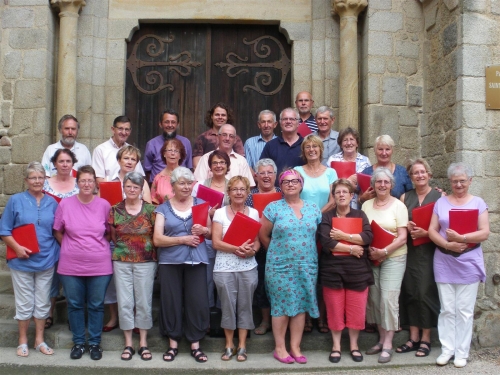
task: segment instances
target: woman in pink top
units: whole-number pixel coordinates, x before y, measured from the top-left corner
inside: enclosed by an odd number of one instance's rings
[[[107,219],[111,208],[107,201],[94,195],[96,184],[96,178],[94,169],[88,165],[80,167],[77,174],[78,194],[62,200],[56,211],[54,225],[56,239],[61,243],[61,247],[58,270],[67,300],[69,321],[73,337],[74,345],[69,356],[73,359],[80,359],[85,351],[85,303],[88,311],[88,347],[91,359],[98,360],[102,358],[102,350],[100,346],[104,312],[104,296],[113,273],[112,268]]]
[[[182,143],[177,138],[166,140],[160,151],[162,160],[166,163],[166,167],[156,175],[153,181],[151,191],[152,203],[158,205],[172,198],[174,194],[170,180],[173,170],[180,166],[186,157],[186,150]]]

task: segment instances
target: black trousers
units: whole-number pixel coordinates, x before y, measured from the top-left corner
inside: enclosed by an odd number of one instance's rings
[[[159,264],[160,292],[160,333],[176,341],[180,341],[184,332],[187,339],[190,343],[198,342],[204,337],[209,326],[209,308],[207,288],[206,264],[198,264],[194,265],[186,264],[178,264],[174,265],[166,264]]]

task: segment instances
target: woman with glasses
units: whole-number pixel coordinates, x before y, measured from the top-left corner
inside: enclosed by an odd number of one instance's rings
[[[429,230],[429,237],[435,243],[437,248],[434,254],[434,274],[437,285],[441,307],[438,319],[438,329],[439,337],[442,347],[442,354],[436,359],[437,365],[446,365],[454,355],[454,367],[466,367],[473,331],[474,310],[479,284],[486,280],[483,252],[481,243],[487,240],[490,232],[489,225],[488,207],[482,198],[469,194],[473,174],[471,168],[464,163],[452,163],[449,167],[447,173],[452,189],[452,195],[442,197],[436,202]],[[477,229],[468,233],[460,234],[450,228],[450,212],[454,209],[478,210]]]
[[[162,203],[167,200],[172,198],[173,194],[172,186],[170,180],[173,170],[182,164],[186,157],[186,151],[182,142],[175,138],[166,140],[160,151],[161,157],[166,166],[165,168],[156,175],[151,186],[151,195],[153,204],[157,205]]]
[[[209,323],[209,313],[207,287],[207,271],[208,257],[206,249],[206,241],[200,242],[199,235],[211,239],[211,222],[208,216],[205,225],[193,224],[192,207],[205,202],[200,199],[192,196],[192,189],[195,178],[192,172],[184,167],[178,167],[172,172],[171,180],[174,196],[157,207],[153,239],[158,253],[160,292],[160,333],[169,338],[169,347],[163,355],[163,361],[172,362],[178,354],[178,344],[184,334],[189,342],[191,349],[191,356],[198,362],[205,362],[209,359],[203,352],[199,345],[199,341],[205,336]]]
[[[35,336],[34,349],[46,355],[51,355],[55,352],[44,342],[44,331],[46,319],[49,315],[50,303],[50,292],[54,270],[59,254],[59,245],[53,235],[52,228],[55,213],[58,205],[54,199],[44,194],[42,189],[45,179],[45,170],[39,162],[30,162],[24,172],[24,179],[27,185],[27,190],[21,193],[15,194],[10,197],[2,214],[0,222],[0,235],[5,244],[15,251],[17,257],[6,261],[10,271],[14,291],[16,312],[14,319],[18,321],[19,335],[18,339],[17,356],[26,358],[29,354],[28,343],[28,330],[32,317],[35,323]],[[40,252],[32,254],[32,250],[20,245],[12,235],[14,229],[27,224],[34,224]]]
[[[315,318],[319,316],[316,295],[316,285],[318,269],[318,257],[316,245],[316,229],[321,219],[321,211],[316,205],[300,198],[300,194],[304,183],[302,175],[294,169],[289,169],[280,174],[279,183],[284,195],[284,199],[271,203],[265,208],[261,221],[262,225],[259,235],[262,246],[268,250],[266,265],[266,284],[271,304],[272,325],[275,342],[274,358],[283,363],[307,363],[307,359],[302,353],[300,347],[305,321],[305,313],[309,313],[311,317]],[[285,336],[288,326],[290,330],[290,352],[286,351]]]
[[[246,340],[248,330],[255,328],[253,320],[252,309],[253,294],[257,286],[258,278],[257,263],[254,257],[260,246],[258,238],[248,240],[238,246],[224,242],[224,236],[237,212],[241,213],[259,222],[259,215],[256,210],[245,205],[250,189],[250,183],[246,177],[236,176],[230,179],[228,183],[228,193],[230,202],[227,206],[216,211],[213,220],[213,247],[217,252],[213,278],[216,285],[222,308],[222,317],[221,326],[224,330],[226,340],[225,349],[221,359],[228,362],[234,354],[239,362],[247,361]],[[235,351],[233,339],[235,329],[238,329],[238,349]]]
[[[263,335],[271,330],[271,322],[270,305],[265,286],[265,270],[267,250],[261,247],[255,256],[257,262],[258,278],[258,284],[254,294],[254,306],[261,310],[262,320],[256,329],[255,327],[254,333],[258,335]],[[277,175],[277,167],[273,160],[265,158],[258,161],[255,166],[257,186],[251,189],[245,204],[250,207],[254,208],[253,194],[266,194],[280,192],[282,188],[275,186]]]
[[[91,359],[98,360],[102,358],[102,350],[100,346],[104,314],[104,297],[113,273],[110,253],[108,216],[111,208],[107,201],[94,195],[96,184],[96,176],[93,168],[89,165],[80,167],[77,173],[77,181],[79,188],[79,194],[62,200],[57,208],[54,224],[55,236],[61,244],[61,249],[58,270],[68,305],[68,315],[74,344],[69,357],[75,359],[80,359],[86,350],[85,321],[85,309],[88,315],[88,348]]]
[[[432,176],[432,172],[428,163],[423,159],[419,158],[409,162],[407,169],[415,188],[402,195],[400,199],[407,207],[409,215],[408,230],[409,234],[407,242],[408,251],[407,258],[407,264],[402,284],[400,302],[400,313],[401,325],[408,325],[410,329],[410,336],[407,342],[396,349],[397,354],[416,351],[415,356],[424,357],[429,355],[431,348],[431,328],[436,326],[440,307],[439,298],[433,270],[433,263],[435,244],[430,242],[415,246],[413,244],[414,239],[428,237],[427,228],[417,227],[413,219],[413,210],[418,207],[435,202],[441,197],[441,193],[431,187],[429,183]]]
[[[408,211],[405,205],[398,199],[391,196],[391,190],[395,184],[394,176],[388,168],[380,167],[373,172],[371,179],[371,186],[375,194],[375,198],[369,200],[364,203],[362,208],[370,222],[374,221],[381,227],[395,236],[391,244],[384,248],[377,248],[370,246],[369,258],[374,262],[378,262],[379,266],[372,266],[375,284],[370,286],[368,299],[367,318],[368,323],[377,324],[379,335],[379,341],[371,348],[366,351],[367,355],[379,354],[378,363],[390,363],[393,354],[392,343],[395,331],[399,328],[399,297],[403,276],[406,268]]]

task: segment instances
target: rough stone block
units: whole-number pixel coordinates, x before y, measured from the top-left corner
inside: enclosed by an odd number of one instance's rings
[[[327,3],[321,0],[313,0],[312,2],[311,0],[312,6],[312,16],[313,20],[319,19],[323,19],[328,16],[329,16],[330,12],[330,8],[328,6],[327,8]]]
[[[24,186],[23,173],[26,166],[20,165],[5,165],[3,168],[3,194],[14,194],[22,191]],[[40,156],[38,154],[38,158],[32,160],[38,160]],[[14,153],[14,149],[12,149],[12,153]],[[26,164],[30,162],[29,161],[24,163]]]
[[[423,30],[424,26],[424,21],[423,17],[421,18],[406,18],[405,21],[405,30],[410,33],[419,33]]]
[[[77,82],[80,84],[84,83],[89,84],[93,83],[92,82],[92,71],[93,61],[94,59],[90,57],[81,57],[77,59]]]
[[[24,80],[20,81],[16,81],[15,86],[15,90],[14,109],[21,109],[36,108],[45,107],[48,101],[45,80]]]
[[[37,27],[43,28],[44,27],[48,27],[50,31],[54,31],[54,21],[56,18],[54,14],[50,8],[48,7],[38,7],[34,8],[34,26]]]
[[[105,112],[105,98],[104,94],[105,90],[104,87],[98,86],[93,86],[92,89],[92,111],[95,113],[104,114]]]
[[[94,60],[93,58],[92,75],[92,84],[95,86],[102,86],[105,84],[106,78],[106,61],[105,59],[101,59],[95,58]]]
[[[11,108],[12,104],[7,102],[3,102],[1,106],[1,121],[3,126],[6,127],[10,127],[11,123]]]
[[[485,98],[485,91],[484,78],[466,77],[459,77],[457,84],[457,101],[461,101],[484,102]]]
[[[111,86],[115,86],[124,85],[125,81],[125,74],[126,76],[125,66],[124,62],[120,60],[105,60],[106,64],[106,85]],[[294,69],[294,75],[298,72],[303,76],[304,72],[302,71],[304,67],[299,66]],[[310,73],[310,68],[307,68],[308,72]]]
[[[316,63],[318,64],[312,64],[312,80],[315,81],[320,81],[324,80],[325,76],[325,64],[321,63]]]
[[[326,20],[324,19],[317,19],[312,22],[312,39],[315,40],[322,40],[325,38],[326,26]]]
[[[369,3],[369,8],[372,9],[384,10],[388,10],[392,9],[392,0],[376,0],[378,1],[373,1]]]
[[[312,84],[312,90],[311,92],[313,97],[316,102],[321,103],[325,103],[324,96],[325,98],[325,93],[324,80],[319,80],[321,81],[313,81]]]
[[[106,18],[97,18],[94,23],[94,36],[98,38],[106,38],[107,36],[107,29],[108,19]]]
[[[14,79],[19,78],[21,67],[22,56],[21,52],[17,51],[11,51],[5,55],[3,72],[5,77],[9,79]]]
[[[13,95],[12,90],[12,84],[9,82],[4,82],[2,88],[3,101],[4,100],[12,100]]]
[[[388,59],[387,64],[387,71],[390,73],[398,73],[399,71],[398,64],[396,60],[392,59]]]
[[[363,129],[369,130],[362,133],[363,139],[363,144],[371,146],[373,143],[376,137],[382,134],[388,134],[392,137],[396,144],[399,144],[399,122],[398,107],[369,105],[367,108],[368,114],[367,121],[365,126]]]
[[[366,90],[367,94],[367,99],[365,103],[368,104],[380,103],[380,78],[376,76],[372,76],[365,80],[367,83],[368,88],[367,86]]]
[[[9,44],[11,48],[16,49],[20,49],[24,50],[29,49],[36,49],[46,45],[48,40],[47,36],[48,32],[42,29],[12,29],[9,34]]]
[[[414,110],[409,108],[403,107],[404,108],[399,108],[399,123],[404,126],[417,126],[418,124],[418,118],[417,114]]]
[[[384,32],[378,32],[370,31],[368,34],[368,54],[374,56],[393,56],[393,39],[391,34]]]
[[[417,64],[415,60],[407,59],[400,59],[398,62],[399,67],[399,71],[403,74],[408,77],[417,73],[418,69]]]
[[[452,23],[445,28],[442,34],[442,38],[443,48],[444,55],[446,55],[456,48],[457,44],[457,25],[456,23]]]
[[[325,53],[327,53],[325,49],[325,42],[322,38],[322,40],[312,40],[312,64],[317,64],[326,62],[325,61]],[[328,53],[332,53],[329,50]]]
[[[338,39],[326,38],[324,41],[324,51],[325,56],[324,59],[325,63],[330,63],[334,61],[339,61],[339,50]]]
[[[9,5],[12,6],[22,6],[39,5],[43,5],[47,6],[47,1],[43,0],[9,0]]]
[[[27,8],[8,8],[3,11],[2,18],[2,28],[32,28],[34,25],[34,10]]]
[[[367,73],[370,74],[381,74],[385,73],[386,69],[386,62],[385,58],[368,57],[366,58],[367,64]]]
[[[463,12],[467,11],[474,12],[484,13],[487,11],[488,5],[488,1],[486,0],[463,0]],[[454,1],[458,2],[458,0]]]
[[[498,44],[498,27],[495,20],[484,15],[476,13],[466,13],[462,15],[462,26],[463,44],[489,45]]]
[[[411,106],[416,106],[421,107],[422,105],[422,92],[423,90],[421,86],[416,86],[410,85],[408,89],[408,105]]]
[[[496,15],[500,15],[500,0],[491,0],[491,12]]]
[[[489,141],[485,131],[478,129],[461,128],[457,130],[457,150],[465,150],[474,151],[472,150],[481,151],[485,151],[489,149],[488,146]]]
[[[338,80],[339,74],[339,64],[337,63],[328,63],[330,64],[325,64],[325,78],[331,80]]]
[[[115,113],[120,114],[123,112],[124,106],[124,94],[122,86],[106,86],[106,113],[111,114]]]
[[[489,48],[487,46],[469,45],[464,45],[456,52],[458,53],[457,60],[457,76],[462,75],[466,76],[485,77],[485,66],[491,61]]]
[[[306,22],[302,23],[292,22],[280,22],[280,31],[284,32],[285,36],[287,37],[288,41],[305,41],[311,39],[311,24]],[[108,38],[114,38],[118,39],[119,37],[118,31],[114,31],[115,27],[118,27],[114,24],[117,22],[111,22],[114,20],[110,20],[110,22],[108,25]],[[120,32],[123,34],[123,31]],[[115,33],[117,36],[115,37]]]
[[[500,164],[498,161],[499,157],[498,152],[483,152],[485,153],[481,153],[478,155],[484,159],[484,174],[485,176],[496,177],[500,176]],[[500,232],[500,231],[497,230],[497,232]]]
[[[85,113],[91,109],[92,97],[92,85],[90,84],[82,83],[78,86],[76,106],[76,110],[79,114],[80,112]],[[79,119],[81,124],[82,119]]]
[[[34,119],[34,113],[32,109],[19,109],[14,111],[12,127],[9,132],[10,137],[11,136],[23,134],[32,134],[32,131]]]
[[[403,126],[399,128],[400,137],[398,145],[397,143],[398,148],[407,149],[415,149],[420,147],[420,141],[419,143],[420,138],[418,132],[418,127],[409,127]],[[405,151],[404,159],[409,158]]]
[[[83,36],[92,37],[93,35],[94,26],[94,22],[97,22],[94,16],[93,15],[89,15],[82,12],[78,19],[78,34],[79,36]]]
[[[436,1],[428,3],[424,7],[424,12],[425,28],[427,31],[435,25],[436,21],[438,6],[437,8],[438,2]]]
[[[23,78],[28,79],[37,79],[46,78],[46,74],[47,52],[44,50],[29,50],[25,51],[23,61]]]
[[[380,11],[374,13],[370,16],[368,20],[368,24],[369,30],[376,31],[380,31],[395,32],[403,28],[403,13],[392,12]]]
[[[103,139],[106,135],[107,137],[109,127],[105,125],[104,115],[102,114],[92,114],[91,119],[91,132],[92,138],[97,139]],[[104,129],[106,129],[106,133],[104,133]]]
[[[462,102],[457,107],[457,116],[458,126],[471,128],[480,129],[486,128],[487,124],[486,119],[486,109],[484,103]]]
[[[0,147],[0,164],[2,165],[6,165],[10,163],[11,161],[11,151],[10,147]]]
[[[105,59],[106,57],[106,39],[102,38],[94,38],[93,43],[93,57]]]
[[[78,39],[77,44],[77,53],[78,57],[85,56],[85,57],[89,57],[93,55],[93,44],[94,40],[95,39],[90,36],[83,36],[76,38]]]
[[[406,105],[407,101],[406,84],[406,78],[402,77],[384,77],[383,81],[382,98],[382,103],[386,105]]]
[[[337,38],[338,40],[340,33],[340,23],[338,18],[329,18],[331,19],[327,19],[327,21],[325,29],[325,37],[328,38]]]
[[[302,66],[299,68],[294,69],[294,79],[303,81],[304,80],[312,80],[311,75],[314,74],[314,69],[316,68],[310,69],[305,68],[305,66]],[[108,82],[113,82],[113,78],[110,78]],[[113,70],[108,68],[110,72]],[[110,62],[109,60],[108,63]]]
[[[33,131],[35,135],[41,135],[50,134],[52,129],[51,130],[52,119],[51,114],[51,110],[44,108],[34,110]]]
[[[295,41],[292,46],[293,54],[293,64],[306,65],[311,65],[311,43],[308,41]]]
[[[419,56],[420,47],[419,44],[406,41],[397,41],[395,45],[395,47],[396,55],[399,56],[407,58],[412,58],[417,59]]]
[[[108,40],[107,53],[107,58],[110,59],[125,59],[126,55],[126,42],[123,40]]]

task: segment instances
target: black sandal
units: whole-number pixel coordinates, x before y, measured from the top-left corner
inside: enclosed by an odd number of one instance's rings
[[[208,358],[205,354],[201,349],[202,348],[198,348],[196,349],[191,349],[191,356],[197,361],[195,362],[203,363],[207,362]],[[203,357],[207,357],[205,359],[201,358]]]
[[[420,347],[417,350],[415,354],[416,357],[425,357],[429,355],[431,350],[431,342],[421,341],[420,344]],[[425,345],[428,347],[422,347],[421,345]],[[421,355],[418,354],[421,353]]]
[[[131,360],[134,354],[135,354],[135,350],[131,347],[130,346],[126,346],[123,351],[121,355],[121,360],[127,361]],[[126,357],[123,356],[126,355]]]
[[[178,348],[175,348],[169,347],[167,351],[163,354],[163,360],[167,362],[171,362],[174,360],[178,353]]]
[[[147,346],[143,346],[145,347],[141,347],[138,351],[138,353],[143,361],[148,361],[152,359],[152,354],[148,347]]]
[[[45,321],[44,329],[48,329],[52,327],[53,323],[53,317],[48,316],[50,317],[46,318],[46,323]]]
[[[413,345],[411,347],[406,344],[406,343],[400,346],[396,349],[396,353],[405,353],[418,350],[418,348],[421,342],[419,341],[415,341],[410,338],[406,341],[409,342]]]

